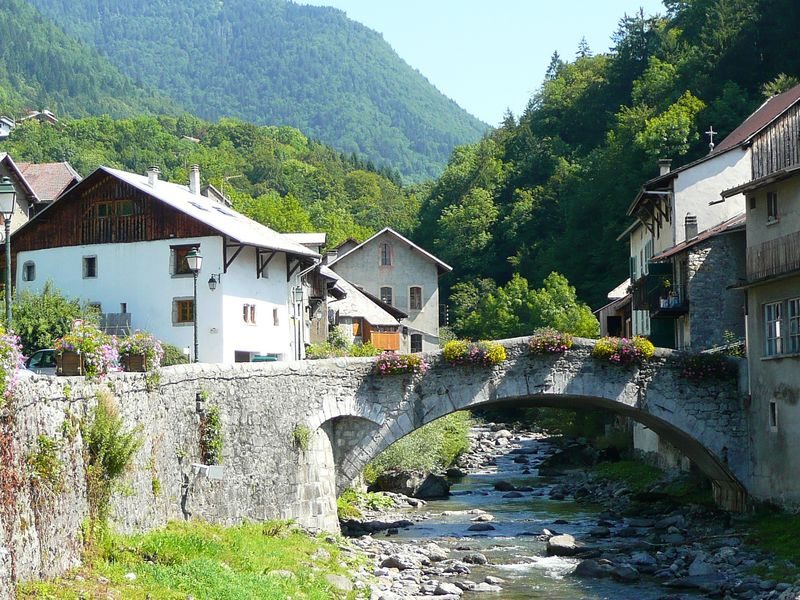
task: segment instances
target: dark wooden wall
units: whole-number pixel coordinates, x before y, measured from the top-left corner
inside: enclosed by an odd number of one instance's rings
[[[751,159],[752,163],[752,179],[758,179],[788,167],[800,164],[800,105],[795,105],[773,123],[755,137],[753,141]]]

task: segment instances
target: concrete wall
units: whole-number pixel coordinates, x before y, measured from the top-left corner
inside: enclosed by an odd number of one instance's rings
[[[436,265],[393,235],[385,232],[360,249],[333,264],[331,268],[345,279],[363,288],[375,296],[380,298],[380,288],[386,286],[393,287],[393,305],[409,315],[407,319],[402,319],[402,325],[412,330],[408,333],[423,333],[423,351],[432,351],[438,348],[439,322],[439,304],[438,271]],[[409,289],[413,286],[420,286],[422,290],[422,310],[409,310]],[[389,266],[380,266],[380,247],[384,242],[390,245],[393,263]],[[403,336],[401,352],[409,352],[409,336]]]
[[[209,289],[207,282],[211,274],[223,273],[222,238],[215,236],[122,244],[102,244],[56,248],[18,253],[17,258],[17,290],[40,291],[48,281],[67,296],[79,298],[83,301],[100,303],[103,312],[119,313],[121,303],[126,303],[133,328],[147,330],[163,340],[180,348],[193,348],[193,328],[191,323],[173,324],[172,309],[174,298],[191,299],[193,292],[191,275],[174,275],[171,271],[170,245],[199,245],[203,261],[197,284],[197,304],[199,359],[205,362],[232,363],[236,350],[262,354],[274,353],[292,359],[293,323],[290,313],[291,284],[286,281],[286,257],[279,252],[268,265],[268,277],[255,279],[255,249],[244,248],[223,275],[215,291]],[[97,278],[83,278],[83,256],[97,256]],[[245,323],[241,306],[245,303],[256,304],[256,325]],[[22,266],[32,260],[37,268],[35,281],[22,281]],[[277,309],[277,326],[273,313]]]
[[[800,297],[800,275],[748,289],[748,361],[750,376],[750,388],[752,401],[748,411],[753,451],[753,494],[759,498],[796,508],[800,507],[800,488],[797,482],[797,475],[800,471],[800,403],[800,354],[787,354],[769,357],[765,356],[765,328],[763,308],[764,304]],[[770,402],[775,402],[776,420],[775,427],[770,423]],[[788,328],[786,316],[783,327]]]
[[[800,231],[800,177],[796,177],[764,187],[751,195],[756,201],[756,207],[751,209],[748,202],[747,215],[747,246],[754,246],[765,241],[769,241],[794,232]],[[769,223],[767,221],[767,192],[776,192],[778,197],[778,206],[779,220]]]

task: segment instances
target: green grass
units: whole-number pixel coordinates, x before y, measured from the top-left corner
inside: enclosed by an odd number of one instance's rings
[[[357,519],[362,517],[361,509],[374,510],[383,510],[395,507],[394,501],[389,497],[379,492],[378,493],[357,491],[351,488],[346,488],[337,499],[337,511],[339,519]]]
[[[747,537],[747,543],[756,546],[773,554],[775,558],[767,569],[754,569],[758,575],[779,581],[794,582],[797,577],[797,565],[800,565],[800,545],[798,541],[800,537],[800,515],[791,514],[774,511],[765,511],[756,514],[745,522],[750,533]],[[786,565],[786,560],[793,564]]]
[[[346,564],[349,559],[341,553],[336,545],[288,528],[285,523],[264,523],[225,527],[198,522],[175,522],[160,530],[135,536],[111,536],[99,543],[93,558],[89,558],[85,566],[57,580],[18,585],[17,599],[74,599],[115,597],[136,600],[149,598],[185,600],[188,595],[204,600],[275,599],[306,599],[355,598],[334,590],[325,580],[325,575],[332,573],[346,575],[356,566]],[[287,578],[270,572],[279,570],[291,571],[295,576]],[[311,558],[320,547],[326,550],[322,557]],[[136,573],[135,581],[126,581],[125,574]],[[102,576],[109,583],[99,583]]]
[[[664,473],[659,469],[641,462],[630,460],[600,463],[595,468],[594,473],[597,478],[603,480],[611,480],[624,482],[632,492],[641,492],[646,490],[656,483],[663,477]]]

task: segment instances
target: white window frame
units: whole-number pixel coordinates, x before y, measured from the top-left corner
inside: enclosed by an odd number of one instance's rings
[[[379,286],[379,297],[381,301],[391,306],[394,306],[393,302],[394,300],[394,291],[392,286]],[[389,301],[385,301],[383,291],[389,289]]]
[[[767,192],[767,224],[777,222],[781,219],[780,218],[778,210],[778,196],[777,192]]]
[[[765,345],[764,346],[765,356],[777,356],[783,354],[784,348],[782,332],[783,308],[783,301],[767,303],[763,305]]]
[[[408,287],[408,304],[409,310],[422,311],[424,307],[424,301],[423,286],[419,285],[413,285]],[[419,290],[419,307],[417,308],[414,307],[412,301],[412,290],[417,289]]]

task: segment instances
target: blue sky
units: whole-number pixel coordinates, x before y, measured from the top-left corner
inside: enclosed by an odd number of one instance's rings
[[[581,38],[585,37],[594,53],[607,51],[611,44],[610,39],[622,15],[635,13],[641,6],[646,14],[665,13],[660,0],[299,0],[299,3],[332,6],[344,10],[349,17],[381,33],[403,59],[423,74],[440,90],[470,112],[493,126],[499,124],[507,107],[517,116],[522,112],[532,94],[538,89],[553,51],[558,51],[562,58],[573,58]]]

